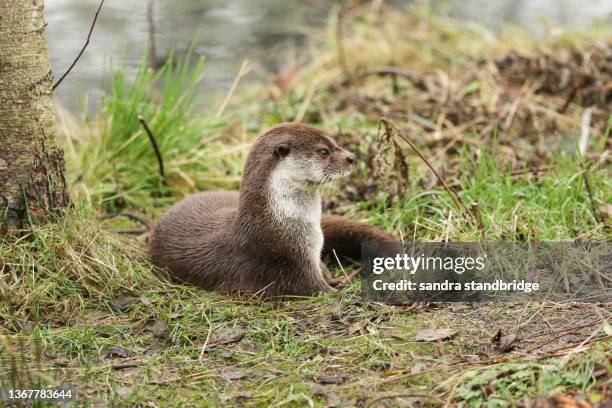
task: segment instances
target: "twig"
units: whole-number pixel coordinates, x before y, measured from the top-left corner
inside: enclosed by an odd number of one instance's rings
[[[147,7],[148,31],[148,57],[149,65],[151,69],[156,69],[156,59],[157,61],[156,52],[155,31],[154,8],[154,0],[149,0]]]
[[[90,41],[91,36],[99,15],[101,9],[103,5],[105,0],[101,0],[93,20],[85,43],[75,59],[67,70],[52,87],[52,90],[55,90],[74,67],[84,52]]]
[[[313,84],[309,89],[295,118],[294,121],[299,123],[303,120],[306,113],[316,93],[318,86],[317,84]]]
[[[438,173],[429,161],[410,139],[403,135],[394,123],[389,118],[383,118],[379,120],[385,127],[386,132],[390,135],[394,134],[398,136],[407,143],[414,150],[430,169],[446,190],[461,213],[466,217],[477,223],[471,216],[470,212],[453,190],[452,190]]]
[[[597,333],[598,331],[596,330],[588,337],[578,345],[570,350],[563,358],[560,362],[561,367],[565,366],[573,354],[577,353],[580,349],[591,342]]]
[[[120,364],[112,365],[111,368],[113,370],[121,370],[129,368],[134,368],[139,366],[138,364],[134,363],[122,363],[124,364]]]
[[[550,350],[543,352],[539,353],[537,357],[542,358],[559,357],[568,353],[558,353],[574,347],[578,344],[574,343],[568,345],[567,345]],[[602,337],[594,338],[587,339],[580,343],[578,346],[590,345],[602,341],[606,341],[612,339],[612,335],[607,335]],[[520,354],[517,356],[521,356]]]
[[[568,332],[574,332],[579,330],[583,328],[590,327],[599,323],[603,322],[604,318],[599,318],[587,324],[577,326],[573,326],[568,328],[557,330],[557,334]],[[551,334],[550,332],[546,331],[541,331],[519,339],[521,341],[527,340]]]
[[[241,79],[250,72],[249,60],[244,60],[225,98],[216,113],[216,117],[220,118],[225,110],[230,101],[233,94],[234,94]]]
[[[476,221],[478,229],[483,233],[484,233],[484,228],[485,230],[484,224],[480,210],[479,202],[475,201],[471,204],[471,211],[473,216]]]
[[[581,131],[579,143],[579,152],[581,157],[585,156],[589,141],[590,135],[590,126],[592,111],[589,107],[584,112],[581,119]]]
[[[590,166],[586,166],[583,164],[581,164],[582,170],[583,168],[582,174],[584,182],[589,198],[593,215],[596,221],[600,223],[602,222],[596,207],[595,200],[591,185],[589,176],[589,172]]]
[[[348,276],[335,250],[336,249],[332,249],[332,251],[336,260],[338,263],[344,276],[344,278],[348,278]]]
[[[336,41],[338,57],[338,60],[343,72],[344,76],[347,77],[349,73],[348,66],[346,60],[346,55],[344,47],[343,38],[343,13],[341,9],[339,9],[337,14],[336,37]]]
[[[329,284],[332,286],[337,286],[347,284],[351,282],[354,277],[359,275],[361,271],[361,268],[357,268],[349,274],[342,277],[337,278],[330,280]]]
[[[148,136],[156,155],[159,167],[159,173],[163,180],[165,178],[164,165],[162,156],[155,137],[152,132],[147,123],[143,117],[139,115],[138,118],[145,131]]]
[[[204,316],[209,326],[209,327],[205,341],[203,345],[199,356],[199,360],[200,364],[203,364],[203,357],[207,346],[211,335],[212,333],[212,324],[205,312]]]
[[[373,382],[365,386],[368,389],[374,387],[379,387],[399,380],[403,380],[417,376],[438,372],[443,370],[447,372],[455,368],[465,367],[466,366],[471,365],[471,363],[459,363],[452,365],[446,366],[440,365],[427,369],[421,371],[415,372],[409,370],[405,370],[394,375],[384,380],[377,383]]]
[[[510,129],[515,116],[522,101],[527,95],[530,91],[529,81],[527,81],[520,90],[519,94],[515,100],[511,105],[505,120],[501,126],[501,129],[505,131],[506,130]]]
[[[573,327],[568,330],[563,331],[559,334],[551,339],[539,345],[533,347],[523,352],[524,354],[528,354],[560,339],[561,338],[574,333],[579,330],[583,328],[589,327],[600,322],[603,319],[597,319],[596,321],[585,325]]]
[[[579,85],[575,85],[570,92],[567,97],[565,103],[556,111],[559,113],[564,114],[565,112],[576,96],[578,91],[581,87]]]
[[[346,78],[339,84],[342,86],[346,86],[355,81],[363,79],[369,76],[390,76],[396,79],[401,77],[413,83],[415,87],[424,90],[428,89],[423,80],[410,71],[401,67],[391,65],[389,66],[382,66],[369,70],[361,72],[357,72]]]
[[[584,112],[581,119],[581,131],[578,148],[581,161],[579,166],[582,170],[582,175],[586,190],[590,201],[592,213],[596,221],[600,223],[602,222],[599,216],[589,177],[589,172],[590,166],[585,164],[584,158],[586,154],[590,136],[590,124],[592,111],[588,107]]]

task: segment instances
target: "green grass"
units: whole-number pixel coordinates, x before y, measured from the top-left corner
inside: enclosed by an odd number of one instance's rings
[[[456,391],[459,398],[471,406],[506,406],[508,400],[514,400],[517,395],[533,395],[533,388],[537,389],[544,394],[557,394],[575,390],[583,393],[588,391],[593,384],[594,368],[597,364],[596,359],[604,356],[605,350],[597,349],[587,358],[574,363],[572,370],[564,369],[563,365],[557,361],[542,364],[526,363],[511,363],[498,367],[489,368],[479,371],[468,371],[463,374],[465,381]],[[587,401],[594,403],[599,402],[603,399],[602,395],[595,393]]]
[[[156,203],[167,204],[173,202],[167,194],[180,191],[193,191],[229,182],[236,184],[239,180],[237,160],[225,160],[232,154],[222,152],[224,145],[215,141],[228,123],[208,112],[198,115],[192,109],[198,95],[197,90],[204,73],[204,58],[193,62],[189,53],[181,58],[170,57],[160,69],[154,72],[143,62],[133,80],[128,79],[123,69],[113,71],[106,80],[109,84],[110,92],[102,98],[99,116],[88,121],[84,134],[80,128],[73,134],[66,135],[68,141],[77,140],[68,145],[68,173],[78,195],[82,192],[95,207],[103,206],[111,212],[128,207],[151,207],[151,196],[157,197]],[[166,179],[164,183],[159,172],[158,162],[151,144],[138,118],[144,118],[154,135],[163,157]]]
[[[101,219],[107,213],[129,212],[152,223],[160,213],[187,193],[210,189],[236,189],[250,142],[268,126],[299,117],[338,135],[339,143],[354,150],[363,161],[348,186],[340,186],[325,199],[347,217],[365,220],[405,239],[432,240],[610,240],[609,218],[596,219],[584,181],[582,159],[571,150],[557,150],[536,161],[548,169],[537,174],[516,172],[517,165],[498,147],[513,135],[499,131],[495,139],[463,132],[459,139],[476,138],[480,146],[459,143],[454,150],[440,155],[428,132],[414,131],[412,121],[399,121],[467,206],[477,201],[485,228],[484,233],[461,217],[449,196],[408,146],[398,142],[411,170],[408,180],[399,180],[392,168],[376,177],[368,160],[377,141],[379,117],[338,102],[326,85],[338,79],[332,18],[321,54],[300,74],[298,84],[269,100],[259,87],[246,89],[232,100],[233,109],[217,118],[213,109],[198,109],[196,85],[206,70],[206,63],[185,58],[171,60],[156,73],[143,66],[131,81],[121,70],[112,71],[99,113],[76,127],[63,126],[68,173],[74,207],[54,223],[36,226],[19,240],[0,240],[0,388],[69,385],[76,389],[78,405],[149,406],[322,406],[336,404],[363,406],[385,396],[379,403],[394,406],[416,398],[426,405],[516,406],[525,398],[578,394],[595,402],[603,398],[610,383],[610,325],[600,322],[555,339],[560,329],[610,317],[609,305],[535,303],[521,304],[452,304],[397,306],[368,303],[361,298],[359,282],[354,282],[337,294],[278,302],[248,296],[233,297],[168,282],[146,259],[146,235],[126,236],[117,230],[142,226],[123,218]],[[422,74],[446,65],[451,55],[461,64],[509,46],[504,42],[490,48],[479,34],[433,18],[427,32],[404,30],[407,22],[393,13],[382,29],[361,16],[347,23],[346,52],[356,67],[402,64]],[[603,162],[590,160],[589,176],[595,207],[612,202],[610,175]],[[417,331],[426,328],[454,328],[458,333],[448,340],[432,343],[413,341]],[[600,158],[608,145],[609,121],[604,127],[596,122],[588,152]],[[143,115],[160,145],[167,177],[162,180],[151,144],[137,119]],[[499,330],[519,336],[514,353],[498,353],[491,340]],[[367,200],[347,200],[344,191],[370,184],[379,186]],[[385,97],[395,97],[381,81],[363,87],[368,91],[385,89]],[[307,97],[315,73],[320,73],[319,92]],[[407,192],[403,199],[393,193],[399,181]],[[550,341],[540,349],[551,355],[526,351]],[[527,149],[525,160],[540,156]],[[555,355],[554,351],[568,344],[574,346]],[[381,37],[404,40],[386,44]],[[393,162],[392,148],[385,158]]]
[[[500,168],[490,154],[483,152],[478,163],[474,163],[468,158],[460,157],[462,170],[460,197],[466,203],[478,202],[483,220],[487,239],[493,242],[500,240],[519,241],[532,239],[554,241],[574,240],[580,233],[595,241],[610,240],[610,234],[605,225],[594,218],[588,193],[585,187],[579,160],[567,154],[554,155],[549,162],[550,170],[531,181],[529,174],[514,176]],[[391,208],[385,208],[386,202],[375,205],[364,203],[357,207],[371,214],[371,221],[391,230],[402,230],[405,235],[423,240],[440,240],[450,232],[450,238],[462,241],[472,241],[481,239],[481,233],[462,218],[457,216],[457,210],[449,196],[443,189],[422,190],[418,188],[419,180],[415,180],[410,189],[416,193],[402,202],[395,202]],[[590,181],[594,190],[599,192],[604,201],[609,198],[604,195],[612,189],[609,173],[602,168],[590,172]],[[449,213],[454,213],[454,218],[450,217]]]

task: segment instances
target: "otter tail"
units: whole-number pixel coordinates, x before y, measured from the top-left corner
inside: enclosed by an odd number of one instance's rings
[[[334,250],[339,257],[346,257],[355,259],[359,259],[361,255],[361,244],[365,242],[390,243],[398,243],[397,239],[381,230],[365,223],[347,219],[339,216],[329,215],[322,215],[321,220],[321,225],[324,237],[324,243],[323,254],[329,254]]]

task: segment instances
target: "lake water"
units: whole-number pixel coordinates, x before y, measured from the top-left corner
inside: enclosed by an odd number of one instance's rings
[[[325,1],[285,0],[152,0],[157,58],[162,60],[170,48],[185,52],[194,43],[194,54],[206,56],[207,60],[203,91],[212,93],[228,89],[243,60],[248,59],[252,62],[253,72],[249,77],[256,78],[289,65],[307,42],[307,31],[325,24],[327,13],[313,4],[325,4]],[[103,7],[87,50],[71,73],[56,91],[61,103],[73,111],[78,111],[80,98],[88,101],[88,110],[92,111],[102,90],[102,79],[106,64],[112,59],[117,64],[124,60],[128,69],[134,71],[145,51],[149,35],[148,0],[106,0]],[[543,35],[552,29],[560,27],[577,28],[588,26],[595,20],[609,21],[612,10],[612,0],[462,0],[448,6],[450,14],[482,24],[493,31],[497,31],[507,23],[524,27],[535,35]],[[99,2],[98,0],[45,0],[47,29],[51,61],[56,78],[65,71],[83,45]],[[393,1],[393,6],[400,7],[410,2]],[[440,1],[432,3],[450,3]]]

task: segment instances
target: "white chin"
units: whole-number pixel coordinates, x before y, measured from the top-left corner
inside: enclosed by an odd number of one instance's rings
[[[336,175],[332,177],[332,180],[339,180],[347,178],[351,173],[350,169],[349,171],[345,171]]]

